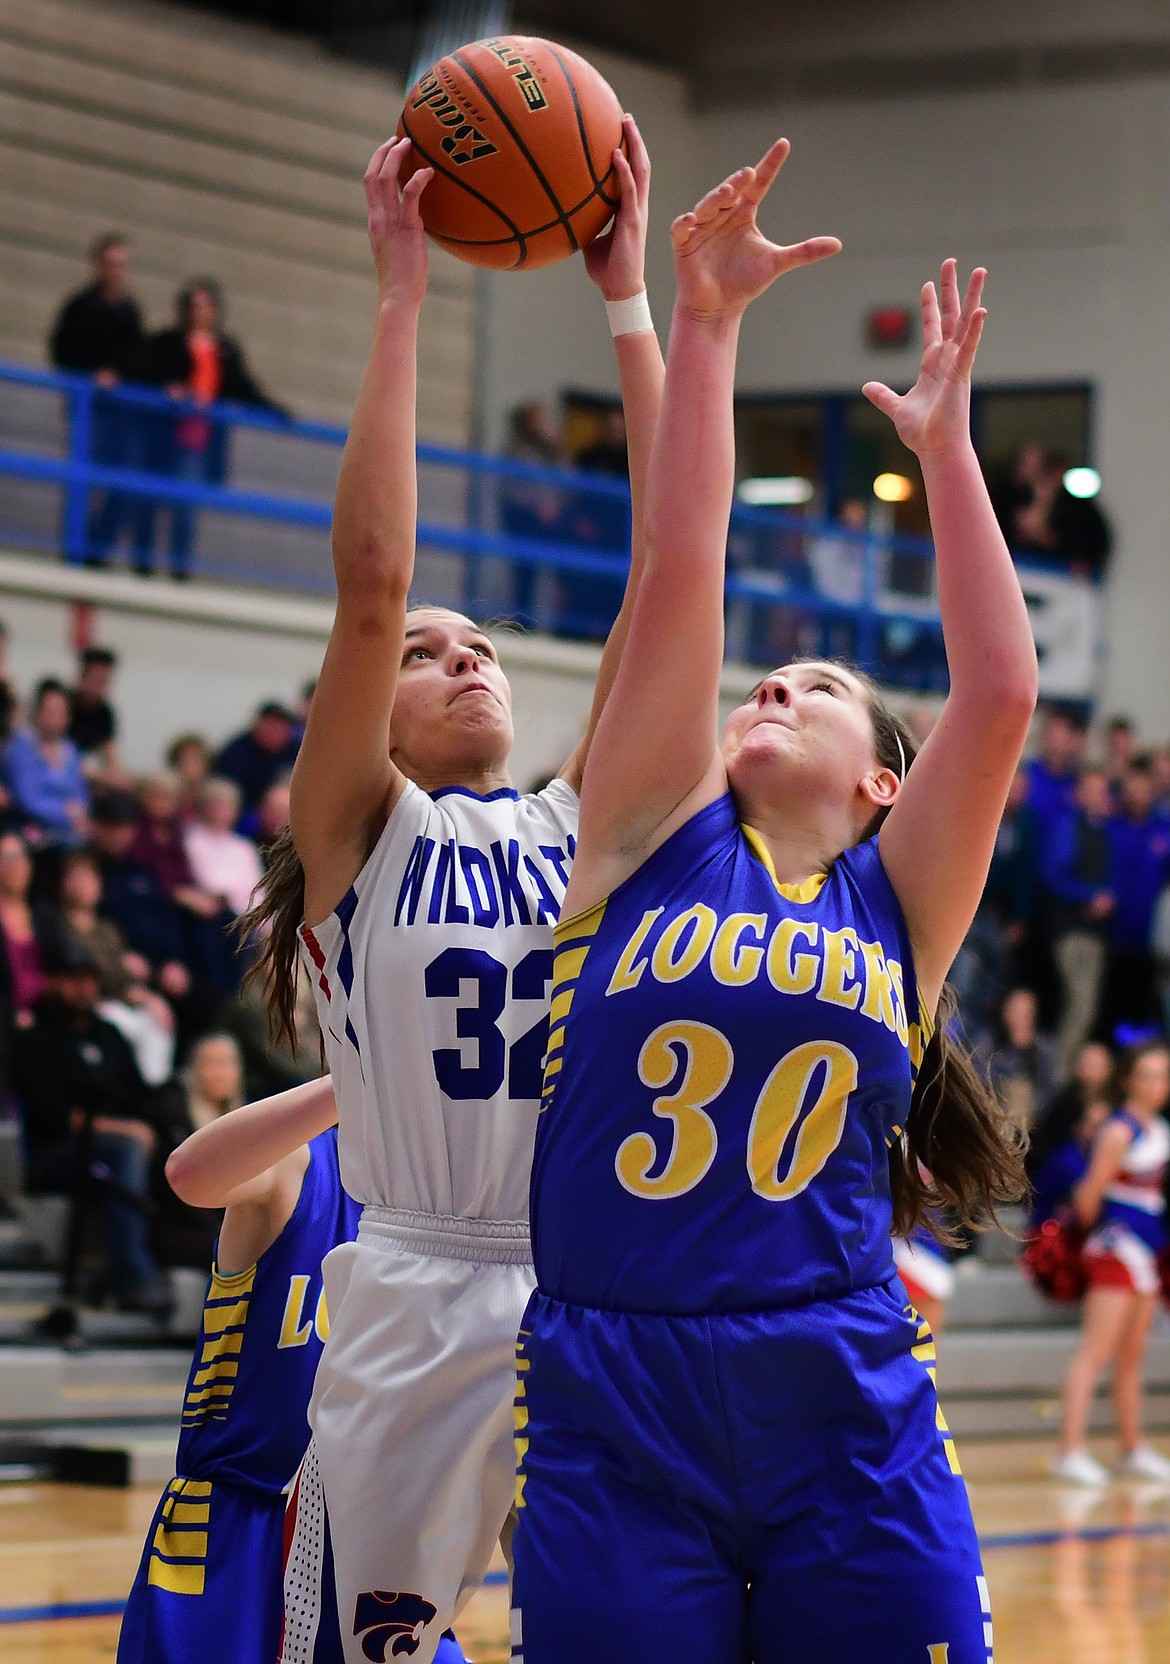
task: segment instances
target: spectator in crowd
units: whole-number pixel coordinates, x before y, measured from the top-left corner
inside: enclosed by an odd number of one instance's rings
[[[500,496],[501,528],[507,537],[530,541],[555,541],[564,536],[564,492],[555,484],[506,476],[502,482]],[[516,407],[510,414],[505,456],[513,462],[549,468],[563,467],[566,461],[549,412],[537,401]],[[539,573],[537,565],[519,560],[513,564],[510,615],[526,626],[536,625],[536,590]]]
[[[1075,1058],[1071,1076],[1059,1086],[1042,1106],[1032,1131],[1026,1158],[1026,1170],[1033,1180],[1053,1152],[1065,1144],[1093,1106],[1106,1111],[1111,1107],[1111,1093],[1115,1064],[1113,1055],[1108,1047],[1098,1041],[1087,1041],[1080,1049]]]
[[[1053,956],[1062,988],[1056,1039],[1056,1065],[1059,1079],[1066,1080],[1085,1041],[1095,1026],[1107,956],[1110,925],[1117,901],[1113,878],[1113,858],[1109,827],[1111,808],[1109,777],[1103,768],[1085,767],[1078,780],[1072,809],[1051,824],[1049,839],[1042,853],[1042,877]]]
[[[99,858],[103,890],[102,911],[118,928],[129,949],[145,962],[150,982],[172,1002],[183,1001],[192,991],[192,978],[184,961],[185,943],[180,912],[151,868],[133,856],[132,849],[137,835],[138,809],[131,793],[118,791],[101,795],[94,804],[92,823],[93,843]]]
[[[259,850],[262,863],[267,868],[268,854],[276,840],[289,824],[290,804],[290,783],[282,778],[267,789],[254,812],[243,817],[239,830],[253,840]]]
[[[290,773],[299,748],[293,715],[277,701],[268,701],[260,707],[249,729],[235,736],[224,745],[214,759],[214,774],[235,782],[240,790],[245,811],[255,809],[267,789],[279,777]]]
[[[1137,753],[1137,746],[1134,725],[1130,718],[1118,715],[1110,720],[1105,731],[1105,770],[1108,776],[1113,808],[1120,808],[1122,782]]]
[[[1008,993],[1001,1008],[998,1032],[994,1046],[983,1054],[988,1078],[1006,1113],[1024,1130],[1034,1125],[1041,1106],[1050,1098],[1055,1085],[1054,1048],[1051,1038],[1039,1031],[1037,999],[1029,988],[1017,988]]]
[[[47,966],[47,989],[29,1026],[17,1031],[14,1043],[14,1084],[24,1112],[29,1157],[28,1182],[31,1191],[71,1191],[76,1181],[76,1163],[84,1147],[83,1125],[87,1119],[92,1130],[92,1153],[115,1181],[101,1186],[114,1291],[123,1309],[158,1311],[169,1302],[150,1251],[148,1218],[151,1160],[155,1145],[148,1092],[129,1046],[117,1029],[96,1014],[100,983],[92,958],[80,943],[63,943]]]
[[[1032,440],[1020,448],[1008,480],[997,493],[994,505],[1010,547],[1018,553],[1032,553],[1063,563],[1073,576],[1098,576],[1105,570],[1111,546],[1111,531],[1095,499],[1074,498],[1063,483],[1068,461]]]
[[[208,742],[201,734],[190,732],[179,735],[169,746],[166,753],[166,765],[177,781],[179,815],[184,825],[194,818],[196,801],[200,784],[211,774],[212,750]]]
[[[7,625],[0,619],[0,747],[6,744],[11,735],[19,709],[19,702],[9,669],[8,658],[9,637]],[[0,813],[7,807],[7,791],[0,787]]]
[[[126,237],[110,232],[97,240],[91,249],[92,283],[66,300],[53,327],[49,346],[51,362],[59,369],[92,376],[100,389],[108,393],[124,381],[142,378],[144,343],[142,314],[129,288],[130,250]],[[95,494],[87,523],[85,564],[104,567],[124,528],[131,530],[134,566],[141,572],[151,567],[155,504],[147,497],[112,491]],[[93,462],[109,467],[140,469],[152,465],[152,414],[98,394],[93,404],[90,452]]]
[[[269,397],[250,372],[239,344],[221,330],[223,305],[220,287],[212,278],[202,278],[187,284],[176,299],[176,325],[151,338],[146,355],[149,378],[177,399],[197,405],[231,402],[262,408],[288,419],[288,412]],[[227,432],[222,423],[194,411],[176,417],[171,430],[169,470],[180,479],[206,485],[220,484],[227,476]],[[194,507],[183,502],[172,505],[169,561],[172,577],[189,578],[196,514]]]
[[[1151,932],[1151,953],[1163,1034],[1170,1037],[1170,883],[1160,893],[1155,909]]]
[[[983,898],[948,978],[957,998],[963,1031],[970,1045],[988,1044],[995,1026],[1005,986],[1025,983],[1036,903],[1036,847],[1034,819],[1027,803],[1028,777],[1022,766],[1014,777],[998,832]]]
[[[223,992],[232,989],[238,980],[233,953],[223,931],[230,919],[221,896],[201,883],[188,858],[183,825],[178,814],[178,784],[169,774],[161,773],[144,778],[138,790],[139,817],[130,855],[151,869],[179,914],[185,944],[183,958],[194,977]]]
[[[1086,747],[1088,723],[1081,711],[1061,705],[1049,705],[1044,712],[1039,750],[1026,766],[1029,780],[1028,802],[1036,821],[1038,842],[1047,843],[1053,824],[1071,809]]]
[[[1103,1004],[1103,1022],[1106,1035],[1113,1039],[1120,1025],[1140,1031],[1157,1021],[1151,943],[1154,908],[1170,873],[1170,823],[1154,807],[1154,778],[1147,758],[1139,756],[1130,766],[1122,783],[1122,809],[1109,823],[1115,905],[1110,916],[1110,947]]]
[[[298,748],[303,738],[317,689],[317,678],[310,678],[301,684],[296,707],[293,713],[295,738]]]
[[[0,976],[4,990],[3,1007],[9,1019],[21,1027],[31,1021],[33,1010],[46,990],[45,962],[53,941],[52,920],[44,906],[30,898],[33,875],[33,865],[26,841],[18,831],[0,832]]]
[[[1155,748],[1148,753],[1152,777],[1154,782],[1155,808],[1163,815],[1170,819],[1170,746],[1164,745]]]
[[[13,811],[35,842],[42,843],[75,844],[83,840],[88,824],[89,792],[77,748],[68,737],[70,721],[69,691],[61,681],[46,677],[36,687],[29,726],[15,731],[4,750],[3,765],[11,794]]]
[[[813,583],[819,595],[850,607],[860,607],[866,595],[866,563],[869,556],[866,539],[869,523],[867,505],[859,498],[847,498],[839,505],[836,530],[810,535],[807,544],[807,560]],[[856,658],[856,623],[851,617],[829,614],[819,620],[817,653],[830,658]],[[874,574],[873,594],[875,598],[882,582],[879,571]],[[872,558],[880,559],[877,549]]]
[[[117,717],[109,697],[118,655],[111,649],[98,646],[84,648],[79,656],[78,679],[70,694],[70,716],[68,736],[80,754],[84,771],[93,786],[126,784],[126,776],[117,751]]]
[[[172,1074],[175,1046],[175,1017],[166,998],[149,987],[151,968],[143,956],[128,949],[115,923],[101,916],[102,880],[98,856],[91,849],[75,849],[65,853],[57,874],[53,913],[53,939],[77,942],[89,952],[99,980],[99,1014],[118,1028],[133,1048],[141,1074],[150,1086],[161,1086]]]
[[[213,1031],[206,1035],[193,1047],[185,1075],[188,1131],[197,1130],[240,1106],[244,1100],[243,1060],[238,1044],[232,1035],[222,1031]]]
[[[620,606],[625,577],[624,565],[612,578],[602,573],[566,571],[557,575],[558,633],[603,641]],[[624,555],[630,547],[630,503],[627,495],[586,489],[578,492],[564,514],[572,539],[593,551]],[[620,405],[604,412],[596,439],[576,455],[576,466],[584,472],[628,484],[629,470],[625,417]]]
[[[197,818],[185,831],[184,842],[191,869],[197,883],[235,917],[248,909],[253,892],[263,877],[263,867],[255,843],[233,830],[239,817],[241,800],[239,789],[232,781],[213,777],[202,784],[197,804]]]

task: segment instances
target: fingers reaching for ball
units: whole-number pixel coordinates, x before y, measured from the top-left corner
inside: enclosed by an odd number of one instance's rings
[[[428,166],[415,167],[400,185],[401,176],[409,161],[411,142],[408,136],[387,141],[374,152],[363,179],[368,208],[368,232],[378,280],[380,299],[400,304],[421,302],[426,286],[428,263],[423,227],[419,211],[419,199],[435,172]]]

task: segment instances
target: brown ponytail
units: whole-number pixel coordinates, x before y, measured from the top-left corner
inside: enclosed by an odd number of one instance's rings
[[[935,1029],[924,1055],[912,1096],[904,1137],[891,1147],[889,1159],[894,1234],[906,1235],[923,1223],[942,1241],[957,1241],[961,1230],[981,1229],[996,1216],[997,1204],[1019,1200],[1029,1189],[1023,1168],[1028,1135],[1006,1112],[975,1068],[968,1053],[948,1032],[957,1007],[953,991],[945,985],[939,1000]],[[939,1217],[940,1209],[952,1216],[958,1229]]]
[[[240,941],[256,940],[260,948],[244,979],[245,986],[257,981],[266,992],[270,1041],[277,1045],[283,1038],[294,1051],[297,1045],[296,1002],[300,926],[304,917],[305,882],[303,868],[288,827],[283,829],[270,848],[268,870],[252,907],[235,922]]]
[[[957,1007],[953,991],[945,985],[940,996],[934,1032],[922,1058],[903,1137],[891,1147],[889,1162],[895,1235],[905,1235],[924,1224],[942,1241],[956,1241],[962,1230],[980,1229],[996,1216],[996,1205],[1021,1199],[1029,1189],[1023,1166],[1028,1136],[1008,1115],[974,1066],[969,1053],[949,1032]],[[867,690],[877,760],[904,780],[918,749],[908,729],[885,704],[877,685],[850,665],[849,670]],[[872,819],[863,836],[874,837],[889,810],[883,809]]]

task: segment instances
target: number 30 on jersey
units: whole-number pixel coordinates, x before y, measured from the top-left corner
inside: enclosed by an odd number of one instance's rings
[[[667,1199],[683,1195],[701,1182],[714,1160],[718,1144],[715,1122],[705,1111],[723,1092],[731,1077],[735,1057],[730,1042],[720,1031],[696,1020],[662,1024],[646,1039],[638,1058],[638,1073],[643,1085],[660,1093],[652,1103],[653,1115],[673,1123],[671,1148],[665,1153],[650,1132],[629,1134],[618,1148],[615,1164],[618,1180],[629,1193],[648,1199]],[[842,1137],[849,1098],[858,1081],[858,1060],[848,1048],[833,1042],[815,1040],[792,1049],[775,1064],[757,1099],[749,1128],[746,1167],[752,1190],[767,1201],[784,1202],[798,1195],[823,1168]]]

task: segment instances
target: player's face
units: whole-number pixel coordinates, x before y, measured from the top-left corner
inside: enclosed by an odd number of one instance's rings
[[[747,701],[733,712],[725,725],[721,749],[733,791],[764,801],[800,782],[820,798],[837,799],[844,806],[852,805],[860,785],[883,771],[875,759],[873,727],[865,685],[841,667],[814,661],[795,664],[771,673],[760,682]]]
[[[419,770],[431,778],[446,765],[456,769],[494,765],[506,761],[513,739],[510,689],[490,638],[463,615],[439,609],[420,609],[407,615],[402,661],[391,722],[391,753],[404,771],[413,777]]]

